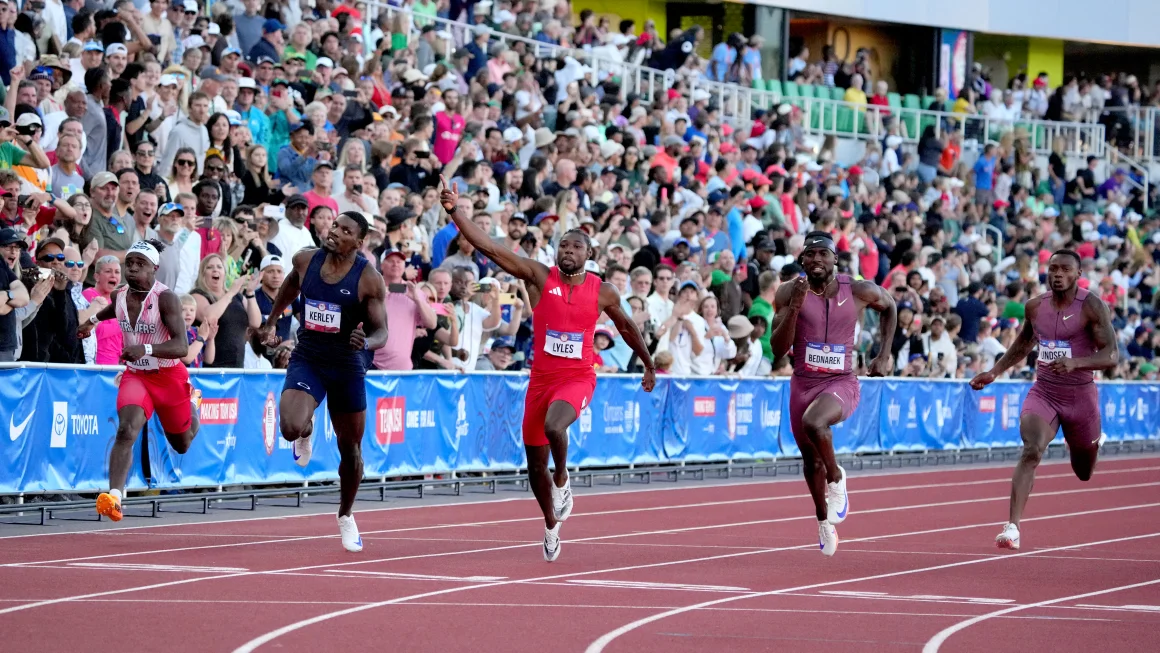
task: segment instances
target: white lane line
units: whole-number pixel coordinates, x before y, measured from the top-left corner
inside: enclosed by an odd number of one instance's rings
[[[229,600],[205,599],[163,599],[121,598],[117,599],[85,599],[77,602],[121,603],[194,604],[228,605],[232,604],[255,605],[306,605],[310,606],[327,605],[364,605],[365,602],[351,601]],[[537,603],[533,604],[501,603],[415,601],[401,605],[419,607],[478,607],[499,608],[600,609],[660,610],[671,609],[675,606],[610,605],[588,604],[559,604]],[[859,615],[925,617],[967,617],[972,616],[967,614],[831,610],[815,610],[784,608],[731,607],[727,608],[705,608],[705,612],[742,612]],[[999,617],[1006,619],[1097,622],[1116,622],[1120,619],[1088,617],[1058,617],[1042,615],[1019,615]],[[32,599],[0,599],[0,603],[26,601]]]
[[[265,644],[286,634],[324,621],[375,608],[464,591],[515,584],[575,577],[717,560],[781,551],[813,549],[814,544],[717,555],[679,561],[673,561],[626,567],[561,574],[534,578],[452,588],[397,598],[320,615],[293,623],[255,638],[235,649],[233,653],[250,653]],[[1020,556],[1034,555],[1035,551],[980,560],[973,560],[910,571],[851,580],[817,584],[765,593],[773,594],[797,591],[852,582],[952,567]],[[892,534],[887,536],[877,536],[876,540],[888,537],[906,537],[937,532],[943,532],[998,525],[995,521],[988,523]],[[1160,532],[1147,535],[1074,545],[1041,550],[1045,553],[1059,550],[1160,536]],[[697,606],[706,607],[761,594],[748,594],[702,603]],[[629,624],[634,628],[681,611],[671,611]],[[1038,517],[1041,520],[1060,518],[1064,515]],[[1110,512],[1133,508],[1113,508],[1103,510]],[[1160,504],[1148,504],[1154,508]],[[589,653],[595,653],[590,646]],[[595,651],[603,650],[602,646]]]
[[[76,600],[163,588],[208,580],[260,575],[273,575],[350,566],[483,553],[539,546],[539,542],[468,550],[433,553],[299,567],[276,570],[258,571],[179,580],[48,600],[0,609],[0,615]],[[585,575],[728,558],[770,552],[800,549],[812,549],[814,545],[798,545],[739,552],[672,562],[605,570],[595,570],[528,580],[549,580],[577,575]],[[754,522],[743,522],[738,524],[724,524],[617,534],[578,539],[573,542],[665,534],[669,534],[752,524]],[[1029,521],[1065,518],[1093,514],[1160,507],[1160,502],[1083,511],[1023,519]],[[859,514],[868,514],[942,507],[980,501],[979,499],[864,510]],[[979,527],[1000,525],[1001,521],[963,526],[956,526],[875,537],[899,537],[947,532]],[[807,516],[782,518],[757,522],[763,524],[813,519]],[[1070,494],[1082,490],[1068,490],[1054,494]],[[476,585],[459,589],[471,589],[493,585]],[[987,500],[1005,500],[1010,497],[994,497]],[[500,585],[525,581],[501,581]]]
[[[1122,591],[1160,584],[1160,579],[1153,580],[1075,595],[1042,601],[1024,605],[1014,606],[982,615],[975,616],[960,622],[942,630],[929,640],[923,648],[923,653],[937,653],[942,645],[950,636],[971,626],[987,620],[1024,610],[1053,605],[1055,604],[1109,594]]]
[[[1065,550],[1160,537],[1160,532],[1141,535],[1118,538],[997,556],[989,558],[960,561],[940,565],[826,582],[737,596],[732,596],[674,609],[646,617],[622,626],[603,635],[587,647],[586,653],[600,653],[614,640],[645,625],[673,616],[742,599],[787,594],[825,587],[830,587],[852,583],[878,580],[985,563],[1000,560],[1006,560]],[[1090,595],[1082,595],[1072,598],[1083,598]],[[237,649],[234,653],[242,653],[243,649]],[[1146,584],[1159,583],[1159,579]],[[1008,611],[998,611],[1004,615]],[[923,653],[931,653],[925,649]]]
[[[148,555],[230,548],[324,539],[336,539],[338,535],[327,535],[274,537],[273,539],[137,551],[128,551],[81,557],[0,564],[0,568],[9,567],[22,567],[88,560],[101,560]],[[808,498],[808,494],[787,495],[661,506],[574,513],[573,517],[586,517],[641,513],[668,510],[725,506],[730,505],[791,500]],[[362,535],[374,535],[498,525],[515,523],[538,522],[542,517],[532,517],[450,524],[445,524],[365,531]],[[852,495],[984,485],[1010,482],[1006,478],[963,482],[914,485],[865,489],[860,491],[851,491]],[[1160,485],[1160,482],[1039,493],[1035,496],[1051,496],[1056,494],[1081,493]],[[1160,470],[1160,467],[1124,469],[1119,472]],[[1069,478],[1074,474],[1042,475],[1038,478]],[[745,525],[772,523],[766,519],[740,524]],[[970,503],[976,500],[967,500],[959,503]]]
[[[342,569],[331,569],[327,572],[334,574],[355,574],[399,580],[418,580],[464,582],[493,582],[507,579],[507,577],[489,576],[469,576],[465,577],[402,573],[396,572],[384,572]]]
[[[102,534],[121,532],[219,524],[316,517],[333,514],[333,509],[322,512],[310,512],[282,515],[182,522],[178,523],[120,527],[81,531],[32,533],[0,536],[0,540],[39,537]],[[686,485],[662,487],[652,486],[619,490],[584,492],[577,495],[588,497],[625,495],[642,493],[716,489],[801,482],[800,474],[792,476],[758,480],[734,479],[730,482],[701,485]],[[860,470],[855,478],[897,478],[938,473],[944,474],[976,471],[1007,470],[1011,465],[1005,463],[939,468],[935,467],[901,471],[896,469],[876,470]],[[468,506],[533,500],[528,496],[492,498],[488,495],[476,501],[465,501],[360,509],[359,514],[391,511]],[[1158,466],[1099,469],[1099,476],[1160,470]],[[972,485],[996,482],[1010,482],[1009,474],[1001,478],[953,483],[949,485]],[[1160,456],[1151,454],[1112,459],[1108,462],[1154,460]],[[1073,477],[1072,473],[1037,475],[1037,480]],[[1070,464],[1066,460],[1042,462],[1040,468]],[[886,491],[899,488],[876,488],[861,492]],[[38,504],[29,504],[34,510]]]

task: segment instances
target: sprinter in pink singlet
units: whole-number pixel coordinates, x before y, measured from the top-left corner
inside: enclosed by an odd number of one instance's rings
[[[188,346],[180,302],[177,295],[155,280],[162,243],[139,241],[127,251],[124,263],[127,285],[113,293],[111,304],[82,326],[78,335],[84,338],[99,321],[116,319],[121,326],[123,345],[121,358],[127,365],[120,382],[117,403],[119,425],[109,461],[110,492],[99,494],[96,505],[98,513],[119,522],[122,517],[121,500],[131,464],[133,445],[146,422],[156,411],[169,444],[179,455],[187,451],[199,428],[198,411],[200,395],[191,389],[189,374],[180,359],[187,354]]]
[[[1118,352],[1109,309],[1097,295],[1077,286],[1081,257],[1071,250],[1059,250],[1048,261],[1047,280],[1051,292],[1030,299],[1025,308],[1026,320],[1017,340],[990,370],[974,377],[970,383],[975,390],[980,390],[1010,368],[1023,363],[1037,347],[1036,380],[1023,404],[1020,429],[1024,449],[1014,472],[1008,524],[996,539],[998,548],[1017,550],[1020,546],[1020,520],[1033,485],[1036,469],[1049,444],[1061,428],[1069,449],[1073,471],[1081,481],[1090,480],[1103,439],[1098,391],[1093,379],[1093,371],[1111,369],[1117,365]]]
[[[815,231],[807,234],[799,261],[804,270],[804,275],[780,287],[775,298],[777,309],[770,341],[774,356],[785,356],[793,346],[794,373],[791,378],[790,413],[791,429],[802,456],[804,474],[814,502],[819,526],[819,544],[823,555],[831,556],[836,552],[838,541],[835,525],[846,519],[849,508],[845,470],[836,463],[831,427],[847,419],[856,408],[860,394],[858,380],[852,369],[855,329],[863,308],[868,307],[881,313],[879,336],[883,348],[870,365],[870,376],[885,376],[891,367],[889,343],[893,340],[897,317],[896,307],[890,295],[871,281],[856,281],[847,275],[835,275],[836,249],[832,236],[828,232]]]
[[[523,437],[528,463],[529,482],[545,518],[544,559],[553,562],[560,554],[559,524],[568,518],[574,506],[567,471],[568,428],[591,400],[596,383],[593,352],[593,337],[597,320],[603,311],[612,319],[619,332],[646,367],[641,386],[650,393],[655,385],[655,371],[651,357],[638,329],[622,309],[617,287],[584,270],[592,252],[588,236],[578,229],[566,232],[557,246],[556,266],[550,268],[535,260],[519,256],[493,240],[473,222],[471,213],[456,206],[458,195],[441,176],[443,189],[439,200],[466,239],[508,273],[526,282],[533,311],[535,356],[524,408]],[[555,461],[555,474],[549,474],[549,456]]]

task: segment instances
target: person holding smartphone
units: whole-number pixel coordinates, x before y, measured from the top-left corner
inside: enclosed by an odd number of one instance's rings
[[[397,249],[389,249],[382,254],[381,271],[387,287],[386,308],[391,327],[386,344],[375,352],[373,363],[375,368],[381,370],[413,370],[412,352],[418,327],[432,331],[437,325],[437,318],[434,309],[427,301],[414,282],[403,280],[409,255]]]

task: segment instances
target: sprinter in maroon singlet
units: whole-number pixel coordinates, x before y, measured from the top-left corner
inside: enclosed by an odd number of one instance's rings
[[[1050,292],[1031,299],[1025,307],[1026,320],[1017,340],[990,370],[974,377],[970,383],[975,390],[980,390],[1012,366],[1023,363],[1032,350],[1038,348],[1037,377],[1023,405],[1021,416],[1022,455],[1014,473],[1008,524],[996,539],[997,547],[1015,550],[1020,547],[1020,520],[1032,488],[1036,469],[1049,444],[1061,427],[1069,449],[1073,471],[1081,481],[1090,480],[1102,441],[1098,390],[1093,381],[1093,370],[1113,369],[1117,365],[1118,352],[1109,309],[1097,295],[1077,286],[1081,258],[1072,250],[1059,250],[1049,259],[1047,275]]]
[[[529,482],[543,512],[545,523],[543,555],[551,563],[560,553],[559,526],[572,512],[573,501],[566,466],[569,427],[591,400],[596,381],[593,359],[593,339],[597,318],[605,311],[646,368],[641,386],[650,393],[655,385],[655,373],[651,357],[638,329],[621,308],[621,299],[616,287],[585,271],[585,264],[592,255],[589,238],[580,230],[571,230],[562,237],[557,249],[556,266],[550,268],[532,259],[520,256],[496,243],[471,220],[473,216],[457,208],[458,195],[441,176],[443,189],[439,200],[466,239],[508,273],[526,282],[534,314],[535,362],[531,371],[523,422],[523,436],[528,462]],[[549,456],[555,461],[555,475],[548,474]]]
[[[879,336],[883,348],[870,365],[870,376],[884,376],[891,370],[890,347],[896,326],[896,307],[891,296],[871,281],[854,281],[847,275],[835,275],[836,249],[832,236],[826,232],[817,231],[807,234],[799,261],[806,274],[781,286],[775,298],[777,308],[771,340],[774,356],[784,356],[793,345],[794,374],[791,378],[790,415],[791,429],[803,459],[803,469],[815,506],[819,527],[819,544],[824,555],[831,556],[836,552],[838,541],[835,525],[846,518],[849,507],[845,471],[837,464],[834,452],[831,427],[849,417],[856,408],[860,394],[858,381],[852,369],[855,329],[863,308],[868,307],[881,313]]]

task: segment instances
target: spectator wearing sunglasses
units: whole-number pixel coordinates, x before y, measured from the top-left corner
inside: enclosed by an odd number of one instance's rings
[[[134,170],[137,174],[140,190],[146,192],[155,192],[162,204],[172,201],[169,189],[163,178],[155,172],[155,168],[157,149],[156,143],[151,137],[147,137],[137,145],[134,155]]]
[[[90,230],[95,236],[100,249],[99,255],[111,254],[123,261],[124,254],[136,239],[131,216],[118,212],[117,208],[119,191],[119,184],[116,174],[104,170],[93,177],[91,186],[93,213],[90,223]]]
[[[69,364],[85,364],[85,355],[82,343],[77,337],[79,319],[77,306],[72,297],[72,288],[75,284],[67,276],[65,243],[58,238],[50,238],[41,242],[36,252],[35,260],[42,273],[52,279],[52,285],[35,316],[23,329],[24,344],[20,360],[31,362],[45,362]]]

